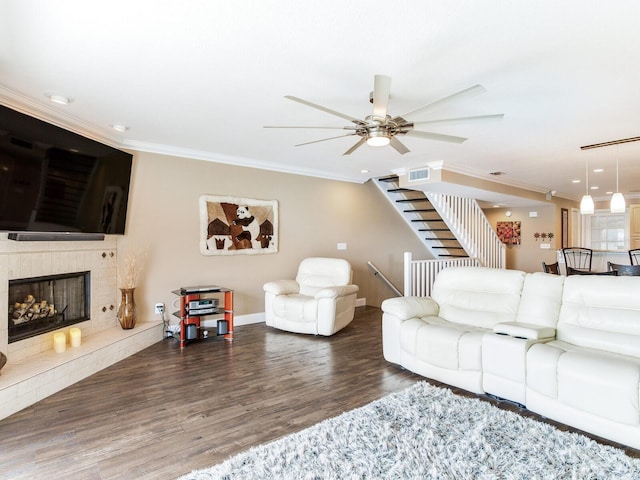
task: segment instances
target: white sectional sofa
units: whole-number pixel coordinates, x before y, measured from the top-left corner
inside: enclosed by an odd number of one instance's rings
[[[587,275],[564,276],[477,267],[455,267],[438,273],[430,298],[408,297],[388,299],[383,302],[383,352],[386,359],[418,374],[480,394],[487,393],[519,403],[544,416],[640,450],[640,277],[624,277]]]

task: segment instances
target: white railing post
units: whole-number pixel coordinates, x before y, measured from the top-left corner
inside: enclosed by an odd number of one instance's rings
[[[412,252],[405,252],[404,255],[404,296],[412,296],[412,286],[413,282],[412,275]]]

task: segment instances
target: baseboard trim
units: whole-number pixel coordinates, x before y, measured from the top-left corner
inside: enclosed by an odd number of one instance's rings
[[[366,306],[366,297],[362,297],[364,298],[360,298],[356,299],[356,303],[355,306],[357,307]]]

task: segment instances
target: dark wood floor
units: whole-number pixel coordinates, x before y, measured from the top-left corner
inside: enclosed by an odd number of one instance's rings
[[[292,334],[275,330],[260,324],[237,327],[234,343],[225,342],[221,337],[191,344],[181,351],[176,340],[167,339],[0,422],[0,479],[171,479],[195,469],[210,466],[248,448],[286,435],[410,386],[423,378],[388,363],[381,356],[381,313],[377,308],[357,308],[356,319],[347,328],[330,338]],[[485,398],[497,405],[539,419],[536,415],[509,404]],[[626,449],[628,454],[640,458],[640,451]],[[460,395],[475,396],[455,389]]]

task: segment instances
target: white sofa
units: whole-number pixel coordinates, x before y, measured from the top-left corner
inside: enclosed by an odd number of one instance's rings
[[[411,297],[394,298],[383,301],[383,352],[386,359],[418,374],[480,394],[488,393],[519,403],[544,416],[640,450],[640,277],[596,276],[564,276],[477,267],[457,267],[443,270],[435,280],[431,298]]]

